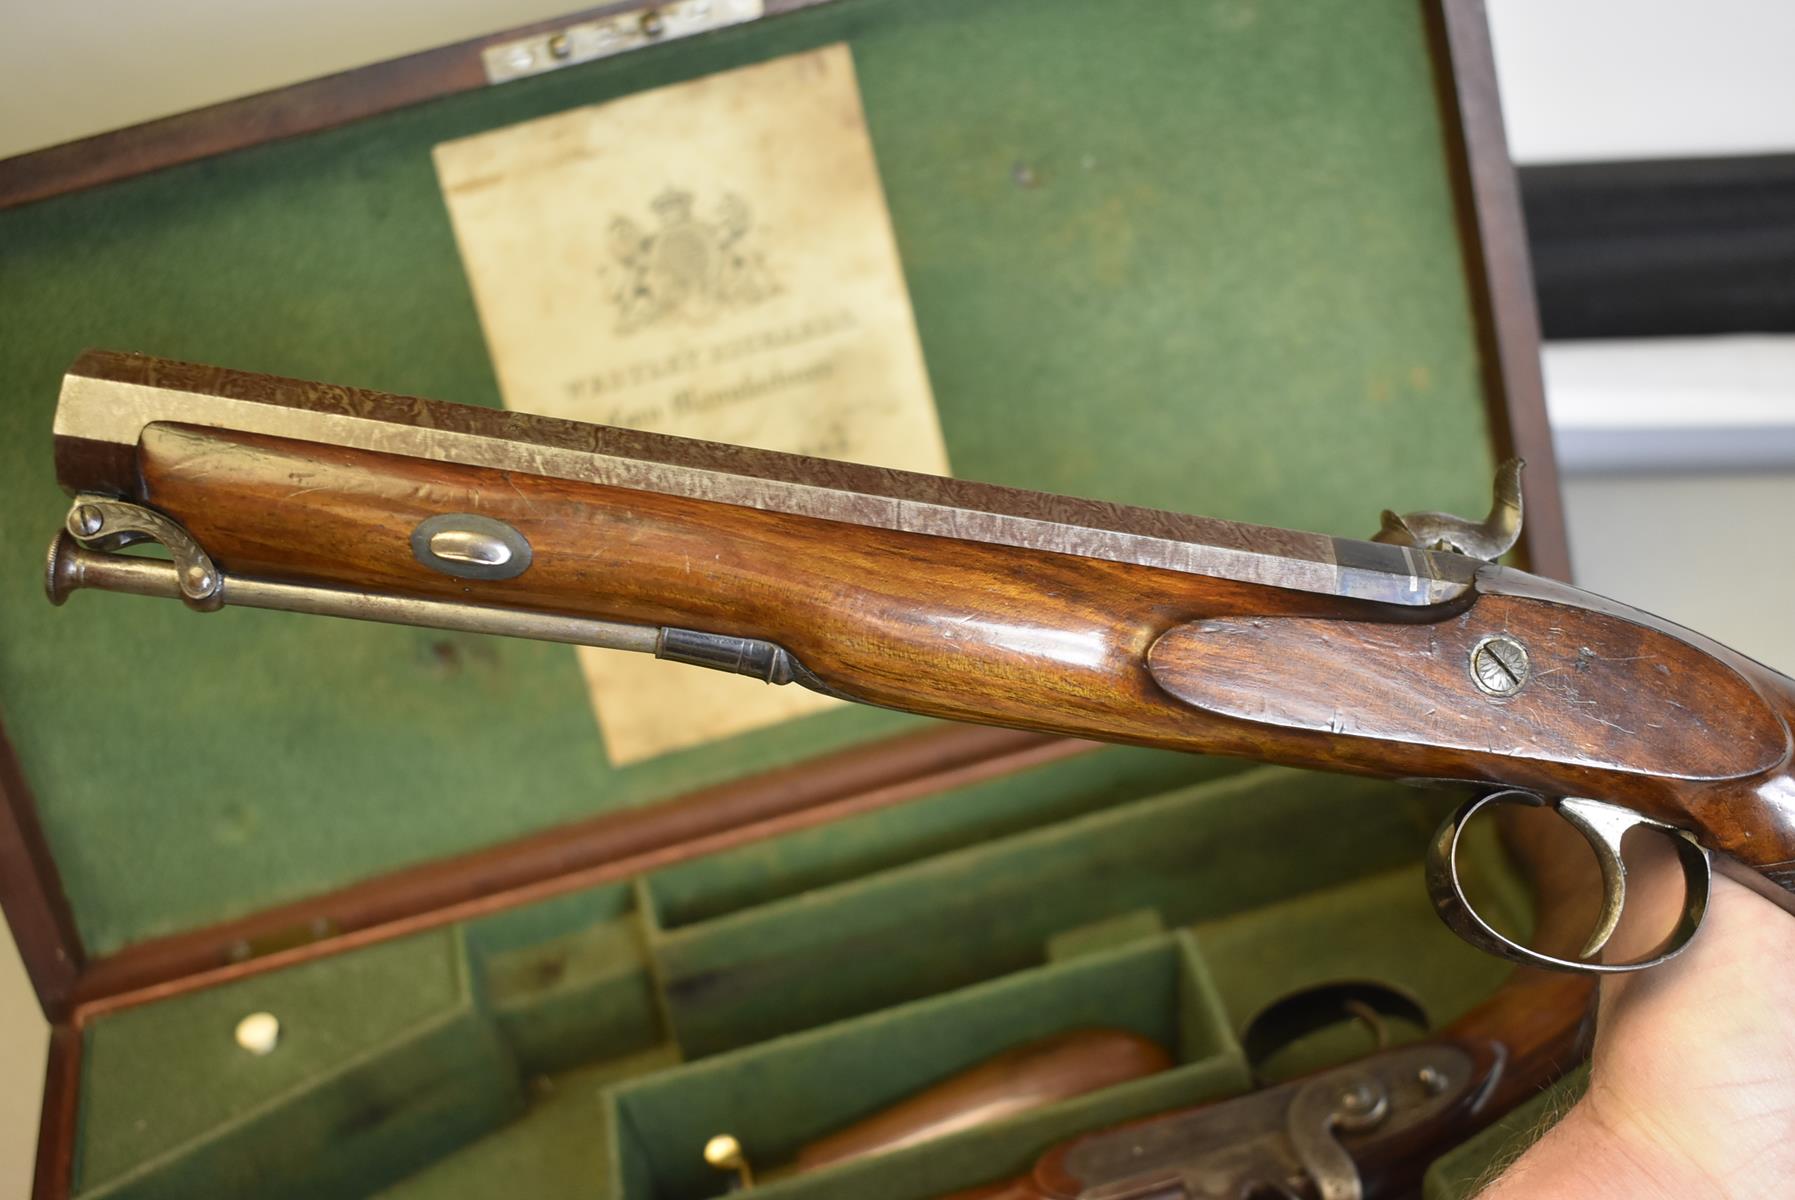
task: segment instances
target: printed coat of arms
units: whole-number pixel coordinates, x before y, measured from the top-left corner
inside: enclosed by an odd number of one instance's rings
[[[748,204],[733,192],[724,195],[708,221],[695,214],[693,194],[670,187],[651,202],[659,227],[645,229],[627,216],[617,216],[610,225],[611,253],[621,272],[612,296],[618,311],[617,333],[629,333],[670,319],[704,324],[723,311],[752,306],[780,292],[760,254],[751,246],[752,216]]]

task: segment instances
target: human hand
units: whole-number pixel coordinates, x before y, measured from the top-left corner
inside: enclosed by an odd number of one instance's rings
[[[1590,1086],[1585,1096],[1478,1200],[1556,1200],[1754,1198],[1795,1195],[1795,917],[1717,871],[1705,924],[1684,954],[1660,967],[1602,981]],[[1666,928],[1680,900],[1680,872],[1666,849],[1636,855],[1630,846],[1629,907],[1640,911],[1617,935],[1617,951],[1627,955],[1649,940],[1631,929]]]

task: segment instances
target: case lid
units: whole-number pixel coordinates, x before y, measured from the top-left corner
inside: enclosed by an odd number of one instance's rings
[[[1471,187],[1446,43],[1469,47],[1472,86],[1492,87],[1482,35],[1414,0],[1331,0],[1301,5],[1117,3],[1094,10],[1078,0],[843,0],[413,108],[0,212],[0,372],[12,394],[1,411],[0,702],[81,939],[92,956],[611,810],[632,808],[923,725],[882,710],[844,709],[618,769],[608,765],[570,648],[229,609],[200,617],[178,605],[95,593],[53,610],[41,595],[41,550],[67,507],[52,478],[48,431],[61,373],[84,347],[102,346],[470,403],[497,404],[496,388],[430,160],[440,141],[833,42],[849,42],[950,456],[962,477],[1341,535],[1370,534],[1382,508],[1483,511],[1495,456],[1509,447],[1494,327],[1487,313],[1486,267],[1521,315],[1506,347],[1510,393],[1538,411],[1523,253],[1493,108],[1478,112],[1481,193]],[[1555,503],[1529,515],[1554,538]],[[1547,461],[1534,489],[1554,487]]]

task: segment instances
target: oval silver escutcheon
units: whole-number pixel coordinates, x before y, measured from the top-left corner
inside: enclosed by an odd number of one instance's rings
[[[504,522],[475,514],[457,513],[432,516],[419,523],[410,538],[413,554],[421,564],[441,573],[460,578],[487,580],[511,579],[521,574],[531,565],[532,551],[529,543],[519,531]]]

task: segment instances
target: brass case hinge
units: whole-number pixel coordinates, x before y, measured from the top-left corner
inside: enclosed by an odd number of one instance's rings
[[[242,939],[232,944],[226,952],[227,962],[236,963],[264,957],[330,939],[342,933],[340,925],[332,918],[320,916],[309,921],[265,934],[252,939]]]
[[[489,84],[503,83],[760,18],[764,12],[764,0],[669,0],[530,36],[489,45],[481,52],[486,76]]]

